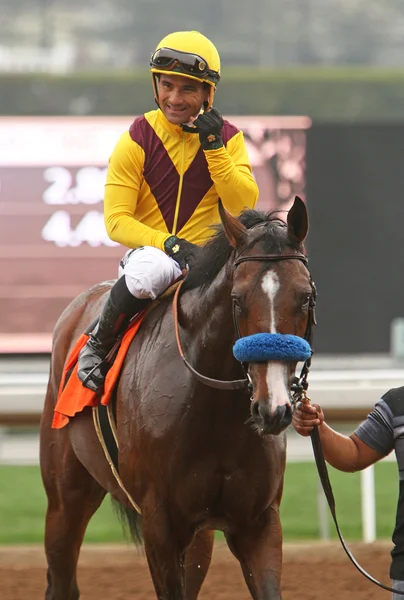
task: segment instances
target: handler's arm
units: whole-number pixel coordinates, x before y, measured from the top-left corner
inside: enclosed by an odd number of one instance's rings
[[[335,468],[341,471],[348,472],[353,472],[362,470],[378,461],[385,456],[387,452],[381,452],[372,448],[361,440],[354,432],[349,437],[339,433],[326,424],[323,412],[320,406],[316,404],[311,405],[305,404],[299,404],[293,415],[293,426],[298,433],[303,436],[309,436],[314,426],[318,425],[322,447],[326,461]]]

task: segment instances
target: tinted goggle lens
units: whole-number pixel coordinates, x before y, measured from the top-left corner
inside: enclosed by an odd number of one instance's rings
[[[178,52],[163,48],[156,51],[151,58],[150,65],[155,68],[160,68],[166,70],[173,70],[179,66],[184,73],[198,77],[202,77],[209,76],[217,81],[220,78],[218,73],[209,69],[208,65],[204,59],[198,55]]]

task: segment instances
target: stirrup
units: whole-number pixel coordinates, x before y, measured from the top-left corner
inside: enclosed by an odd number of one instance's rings
[[[95,392],[97,392],[103,387],[106,376],[113,363],[119,348],[123,334],[118,336],[115,342],[104,358],[87,373],[83,379],[80,378],[82,385]],[[99,376],[96,372],[97,368],[100,372]]]
[[[82,380],[82,385],[95,392],[97,392],[103,388],[105,380],[106,375],[110,367],[108,362],[105,357],[101,362],[93,367],[86,375]],[[101,373],[95,373],[98,369]]]

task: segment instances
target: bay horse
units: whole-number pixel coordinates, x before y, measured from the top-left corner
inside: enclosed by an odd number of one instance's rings
[[[48,500],[45,531],[45,550],[48,564],[45,600],[76,600],[80,597],[75,573],[86,526],[108,492],[124,509],[133,533],[141,535],[157,599],[164,600],[196,600],[210,564],[215,530],[223,531],[230,550],[239,561],[252,598],[256,600],[279,600],[281,596],[282,532],[279,514],[286,458],[286,429],[291,421],[291,388],[297,363],[275,361],[252,363],[246,366],[252,389],[225,390],[206,387],[184,364],[177,348],[171,298],[164,298],[147,315],[127,352],[116,391],[116,418],[119,447],[119,472],[122,482],[141,510],[141,518],[133,509],[111,471],[95,432],[90,408],[86,408],[61,429],[50,428],[64,364],[75,341],[100,312],[112,282],[101,282],[79,296],[65,309],[54,329],[49,379],[40,431],[40,458],[42,477]],[[232,354],[237,330],[242,337],[262,332],[304,336],[308,328],[313,287],[305,261],[304,241],[308,230],[308,217],[305,203],[297,196],[285,222],[274,213],[246,210],[236,219],[220,206],[221,223],[212,239],[202,248],[197,261],[183,282],[178,307],[178,324],[186,360],[199,374],[221,380],[241,380],[242,367]]]

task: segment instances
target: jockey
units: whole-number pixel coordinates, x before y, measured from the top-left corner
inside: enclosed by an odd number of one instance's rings
[[[212,225],[219,222],[218,203],[219,197],[228,211],[237,217],[244,208],[254,208],[258,197],[258,188],[253,176],[242,132],[223,118],[217,109],[212,107],[215,90],[220,78],[220,59],[216,47],[208,38],[196,31],[182,31],[167,35],[157,47],[150,59],[154,96],[158,108],[138,117],[118,141],[110,157],[104,199],[104,215],[107,232],[111,239],[129,248],[120,263],[118,280],[112,288],[98,323],[81,352],[78,361],[78,377],[85,386],[95,391],[102,387],[107,368],[104,360],[118,337],[127,327],[131,318],[146,307],[150,300],[156,298],[191,266],[201,246],[213,233]]]

